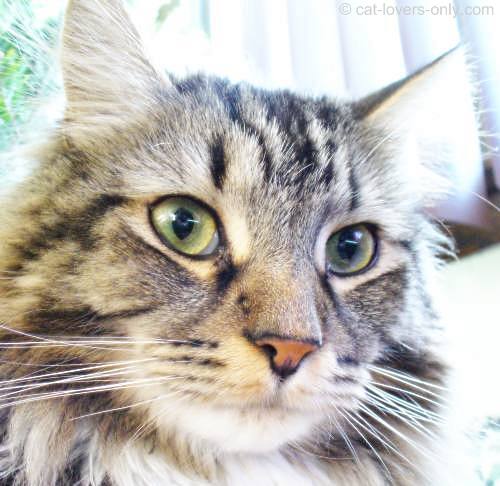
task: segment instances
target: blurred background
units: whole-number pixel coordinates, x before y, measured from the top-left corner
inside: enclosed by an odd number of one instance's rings
[[[244,80],[266,88],[288,88],[305,94],[355,98],[380,88],[420,68],[459,43],[466,45],[475,82],[475,105],[479,113],[479,125],[469,133],[475,150],[462,153],[456,160],[450,177],[454,192],[433,214],[456,240],[458,261],[450,263],[444,271],[442,285],[449,312],[457,362],[461,364],[462,373],[458,379],[461,407],[467,412],[466,428],[471,440],[470,451],[478,483],[490,486],[500,485],[500,390],[498,383],[500,332],[500,209],[500,2],[493,0],[387,0],[381,1],[283,0],[125,0],[132,18],[144,39],[148,51],[158,66],[179,75],[203,71],[224,76],[234,81]],[[58,38],[65,0],[0,0],[0,154],[0,191],[21,178],[30,167],[14,157],[18,146],[54,124],[61,112],[60,79],[57,63]],[[471,127],[474,121],[472,96],[464,91],[471,104]]]

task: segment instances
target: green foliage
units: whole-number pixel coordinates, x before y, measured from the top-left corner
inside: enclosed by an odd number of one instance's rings
[[[169,16],[180,4],[180,0],[171,0],[164,3],[159,7],[156,19],[156,28],[159,29],[164,23]]]
[[[477,460],[477,473],[482,482],[486,486],[500,486],[500,417],[489,417],[482,425],[481,429],[474,441],[474,449],[473,453]]]
[[[57,90],[57,80],[53,48],[57,42],[59,28],[61,24],[63,1],[17,0],[0,0],[0,153],[5,151],[20,138],[24,127],[33,120],[37,107],[48,94]],[[181,0],[168,0],[160,3],[156,16],[156,28],[160,28],[173,11],[179,7]],[[46,120],[40,119],[35,121],[43,124]],[[137,2],[129,0],[133,5]]]
[[[12,144],[19,132],[21,127],[31,119],[35,107],[32,100],[48,94],[55,84],[55,80],[50,71],[49,54],[56,41],[60,19],[55,17],[45,18],[42,22],[36,17],[31,0],[0,0],[0,151],[4,151]]]
[[[55,121],[55,117],[46,110],[50,105],[51,96],[60,93],[59,73],[55,48],[58,41],[58,35],[61,25],[65,0],[0,0],[0,189],[20,179],[23,171],[19,161],[14,159],[9,151],[20,143],[32,139],[32,134],[40,133],[40,129]],[[152,17],[158,30],[169,16],[181,5],[180,0],[156,1],[159,5]],[[126,0],[132,10],[138,6],[140,0]]]

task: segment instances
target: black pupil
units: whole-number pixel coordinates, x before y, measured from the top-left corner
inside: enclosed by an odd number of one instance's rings
[[[188,210],[184,208],[180,208],[175,211],[173,217],[172,224],[172,228],[176,236],[181,240],[183,240],[189,236],[193,230],[194,226],[197,222],[194,218],[193,214]]]
[[[361,241],[363,237],[363,232],[358,229],[350,228],[343,231],[339,236],[337,248],[338,254],[342,260],[349,261],[353,259],[357,252],[360,246]]]

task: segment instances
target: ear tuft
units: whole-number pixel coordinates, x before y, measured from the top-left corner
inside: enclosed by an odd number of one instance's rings
[[[120,126],[131,115],[147,114],[154,101],[154,95],[159,85],[164,82],[146,58],[140,39],[120,0],[70,0],[67,8],[62,41],[62,69],[67,103],[66,108],[66,129],[72,137],[109,127]]]

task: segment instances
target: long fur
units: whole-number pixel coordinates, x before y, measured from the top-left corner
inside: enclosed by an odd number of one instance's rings
[[[136,32],[118,0],[71,0],[62,39],[62,65],[66,97],[66,114],[37,157],[38,168],[2,202],[0,233],[0,484],[31,486],[65,484],[129,486],[222,484],[375,485],[455,484],[444,462],[447,365],[442,348],[443,335],[432,289],[439,256],[449,245],[424,212],[444,189],[431,168],[447,164],[457,142],[454,130],[466,109],[445,82],[462,71],[459,51],[389,89],[354,103],[301,97],[285,91],[270,92],[205,76],[177,80],[159,75],[145,57]],[[189,259],[164,246],[149,221],[149,208],[164,196],[181,194],[202,201],[218,215],[223,243],[213,258]],[[325,273],[325,245],[329,236],[345,226],[365,222],[377,227],[379,257],[370,269],[353,277],[332,277]],[[269,334],[322,343],[284,383],[271,372],[268,357],[247,336]]]

